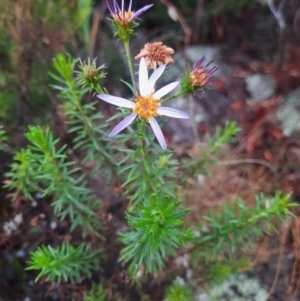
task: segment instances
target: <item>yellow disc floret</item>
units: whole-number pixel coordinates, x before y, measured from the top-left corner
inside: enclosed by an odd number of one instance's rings
[[[197,70],[193,70],[190,75],[190,78],[193,86],[196,86],[201,87],[205,85],[208,80],[208,76],[206,72],[202,69],[195,69]]]
[[[159,100],[155,99],[154,99],[152,95],[148,96],[138,96],[136,99],[136,104],[134,108],[133,107],[133,112],[135,112],[138,116],[139,118],[143,118],[148,120],[152,117],[158,116],[157,108],[161,105],[160,104]]]
[[[131,17],[133,16],[134,12],[130,11],[126,11],[122,12],[123,11],[119,12],[113,16],[115,21],[119,23],[120,25],[125,26],[129,24],[130,22]]]

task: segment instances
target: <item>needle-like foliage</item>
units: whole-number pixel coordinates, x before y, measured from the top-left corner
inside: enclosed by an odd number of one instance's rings
[[[53,61],[53,67],[57,73],[50,73],[51,77],[58,83],[51,86],[60,92],[59,97],[62,101],[60,107],[67,118],[68,132],[74,135],[73,144],[74,142],[74,149],[84,150],[86,155],[82,161],[84,163],[93,161],[97,163],[92,174],[97,174],[101,173],[107,176],[108,180],[117,176],[116,171],[116,164],[110,152],[112,148],[106,132],[107,124],[104,123],[103,115],[97,108],[98,101],[84,102],[83,98],[90,89],[95,89],[98,93],[103,91],[100,85],[100,80],[105,77],[105,73],[101,71],[105,66],[97,68],[94,60],[91,64],[82,63],[78,66],[81,70],[76,77],[74,72],[78,59],[72,59],[70,55],[66,54],[59,54]],[[83,87],[79,88],[78,82]]]
[[[41,190],[39,183],[35,178],[38,166],[35,160],[34,156],[29,148],[21,150],[14,155],[13,161],[10,167],[10,171],[5,174],[7,179],[5,183],[6,183],[4,187],[9,189],[9,190],[13,191],[13,201],[20,195],[24,196],[27,200],[35,201],[31,193],[37,192]]]
[[[152,195],[148,200],[146,199],[136,211],[136,213],[129,213],[127,217],[129,224],[133,227],[133,231],[122,234],[122,240],[127,246],[122,250],[121,261],[130,262],[129,270],[136,273],[143,264],[147,272],[157,274],[158,269],[164,268],[164,258],[168,255],[176,255],[175,249],[179,246],[185,245],[186,241],[190,236],[190,231],[184,229],[184,223],[180,218],[188,212],[188,209],[182,210],[178,210],[180,203],[167,196],[163,197]]]
[[[25,136],[32,143],[29,147],[37,166],[36,180],[44,185],[43,195],[53,195],[53,201],[54,211],[61,220],[69,217],[71,221],[71,230],[78,226],[82,226],[85,230],[89,229],[93,229],[96,224],[96,215],[94,210],[98,206],[90,189],[86,185],[85,176],[78,174],[80,168],[70,168],[75,163],[66,161],[65,146],[57,150],[56,147],[58,139],[55,140],[48,126],[43,132],[42,127],[36,127],[29,127],[29,131]]]
[[[225,143],[231,143],[235,141],[235,136],[241,131],[237,126],[236,122],[226,122],[223,128],[219,126],[216,128],[216,132],[214,137],[207,135],[208,145],[207,149],[202,148],[199,150],[201,153],[201,157],[197,156],[192,153],[189,153],[190,158],[187,160],[185,160],[183,165],[184,167],[185,174],[183,177],[184,181],[187,175],[192,175],[196,176],[200,174],[209,174],[208,167],[216,163],[216,158],[214,157],[217,153],[219,154],[224,146]]]
[[[73,283],[81,280],[81,277],[91,277],[93,271],[99,269],[100,257],[101,250],[93,251],[91,249],[87,244],[83,243],[76,247],[64,241],[61,245],[56,247],[55,249],[50,246],[41,246],[35,251],[31,253],[31,258],[27,263],[28,265],[27,270],[41,270],[36,279],[37,282],[41,277],[45,276],[47,281],[51,281],[57,283],[70,281],[69,282]]]
[[[190,289],[185,285],[180,285],[176,280],[173,284],[168,287],[166,292],[164,300],[167,301],[188,301],[192,300],[192,293]]]
[[[251,246],[254,240],[269,232],[272,228],[276,230],[274,220],[275,217],[282,221],[289,215],[291,215],[291,208],[298,205],[290,201],[291,194],[284,194],[277,190],[274,197],[270,199],[261,194],[256,197],[256,205],[252,207],[246,205],[243,200],[239,199],[236,202],[221,206],[220,211],[215,210],[210,211],[209,215],[203,217],[203,221],[197,228],[198,233],[193,242],[195,245],[195,250],[194,255],[198,258],[203,255],[208,261],[215,260],[217,256],[222,256],[226,259],[232,257],[237,249],[249,245]]]
[[[107,300],[107,294],[106,290],[103,285],[99,284],[100,285],[93,284],[91,290],[87,293],[84,294],[84,300],[87,301],[103,301]]]
[[[143,201],[144,198],[149,198],[154,193],[159,193],[173,197],[176,197],[176,191],[178,187],[175,183],[176,174],[175,173],[178,168],[178,161],[172,158],[172,153],[169,151],[163,151],[160,147],[153,143],[154,137],[153,133],[150,134],[146,132],[147,123],[141,123],[138,127],[138,131],[134,131],[130,134],[122,136],[121,143],[126,143],[130,139],[134,139],[134,149],[120,149],[126,156],[119,162],[120,168],[119,173],[124,174],[126,178],[122,185],[125,189],[125,193],[129,196],[130,200],[133,204]]]

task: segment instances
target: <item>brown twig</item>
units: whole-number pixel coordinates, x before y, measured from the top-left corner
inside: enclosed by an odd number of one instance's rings
[[[198,2],[196,14],[195,13],[194,25],[192,33],[192,39],[194,43],[198,42],[197,40],[199,29],[201,26],[202,21],[203,17],[204,8],[205,2],[205,0],[199,0]]]
[[[178,21],[181,25],[185,35],[185,40],[184,38],[185,46],[185,50],[190,44],[191,40],[192,32],[190,28],[187,24],[184,17],[183,16],[177,8],[168,0],[160,0],[167,8],[170,16],[171,16],[174,21]],[[171,15],[172,13],[172,17]]]
[[[281,240],[280,250],[278,260],[276,271],[275,277],[273,281],[273,283],[268,293],[268,295],[266,299],[266,301],[270,298],[274,291],[278,281],[279,276],[281,269],[282,260],[284,251],[284,242]],[[287,231],[286,229],[285,231]]]
[[[94,11],[92,27],[91,28],[89,43],[88,47],[89,55],[90,58],[93,58],[94,54],[94,50],[97,38],[97,35],[100,30],[101,25],[101,21],[105,12],[106,8],[105,1],[103,1],[100,7],[96,7]]]

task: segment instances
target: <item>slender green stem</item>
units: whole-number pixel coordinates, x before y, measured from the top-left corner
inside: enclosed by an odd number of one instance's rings
[[[129,44],[129,41],[125,42],[124,41],[125,53],[126,51],[126,56],[128,63],[129,68],[131,76],[131,78],[135,93],[137,91],[135,82],[134,77],[134,73],[132,61],[131,56]]]
[[[170,96],[166,98],[161,100],[161,103],[164,103],[171,100],[184,94],[185,94],[185,92],[181,90],[175,94]]]
[[[72,95],[76,105],[78,111],[82,118],[82,121],[89,137],[90,137],[91,141],[95,141],[94,145],[97,146],[97,151],[99,151],[108,165],[113,175],[117,178],[117,174],[115,168],[115,164],[114,162],[103,148],[100,147],[94,134],[94,132],[88,121],[88,118],[84,112],[79,98],[74,90],[74,87],[72,82],[68,82],[68,87]]]
[[[101,93],[105,93],[105,90],[104,92],[100,85],[98,85],[93,87],[96,92],[100,94]]]
[[[199,138],[197,125],[195,121],[195,118],[191,118],[190,120],[192,127],[193,132],[195,137],[196,143],[198,145],[200,144],[200,140]],[[191,96],[191,94],[188,95],[189,99],[189,106],[190,116],[193,116],[195,109],[194,110],[195,103]]]
[[[146,183],[147,184],[143,186],[146,188],[147,187],[152,187],[150,177],[151,179],[150,171],[150,167],[149,160],[146,148],[144,136],[144,124],[143,122],[139,122],[138,125],[139,137],[141,149],[141,154],[144,170],[144,176],[145,174],[143,181],[144,179]]]

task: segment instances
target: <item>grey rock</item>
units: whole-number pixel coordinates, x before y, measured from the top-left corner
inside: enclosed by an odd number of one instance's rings
[[[285,96],[283,100],[280,108],[278,109],[277,114],[278,119],[281,121],[281,125],[283,132],[285,136],[290,136],[295,132],[300,130],[300,88],[297,88],[297,89],[291,92],[287,95]]]
[[[220,60],[220,54],[218,48],[217,48],[213,46],[194,45],[189,47],[188,47],[186,51],[186,55],[189,60],[194,63],[199,60],[202,56],[205,56],[207,59],[207,61],[212,61],[219,62]]]
[[[180,143],[193,143],[195,139],[192,122],[199,123],[206,119],[206,114],[201,105],[195,101],[193,96],[183,96],[176,98],[166,104],[166,106],[178,109],[185,112],[189,114],[191,118],[187,120],[172,118],[168,118],[168,122],[166,124],[165,128],[167,132],[171,134],[172,142],[177,144]]]
[[[201,286],[196,294],[195,300],[204,301],[252,301],[265,301],[268,295],[268,291],[263,287],[257,278],[253,277],[249,277],[249,275],[239,273],[231,275],[229,279],[219,283],[211,286],[205,293]]]
[[[247,89],[254,101],[259,102],[268,98],[274,95],[275,91],[275,82],[273,78],[267,75],[255,74],[246,77],[245,80],[247,87]]]

